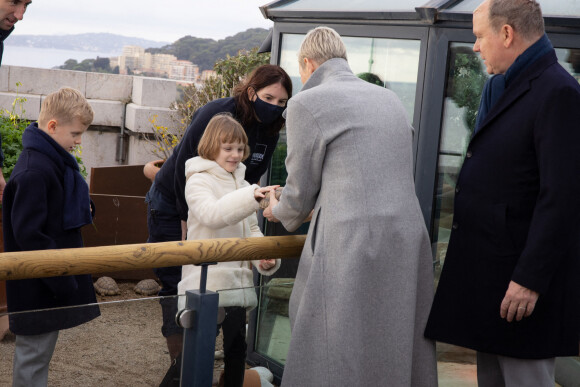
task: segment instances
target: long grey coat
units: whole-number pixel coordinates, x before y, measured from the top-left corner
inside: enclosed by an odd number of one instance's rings
[[[415,193],[412,169],[412,129],[407,121],[404,108],[394,93],[354,77],[345,59],[331,59],[319,67],[312,75],[301,92],[290,100],[287,111],[288,176],[283,194],[273,212],[288,230],[295,230],[314,208],[314,214],[302,254],[290,303],[292,336],[282,383],[284,387],[333,386],[437,386],[434,344],[422,337],[432,299],[433,283],[430,243]]]

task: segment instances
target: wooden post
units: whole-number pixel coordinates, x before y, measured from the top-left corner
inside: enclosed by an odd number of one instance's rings
[[[296,258],[300,256],[306,235],[294,235],[247,238],[226,238],[190,241],[135,244],[67,249],[18,252],[7,252],[0,254],[0,280],[9,280],[83,274],[93,274],[126,270],[164,267],[208,262],[236,261],[275,258]]]

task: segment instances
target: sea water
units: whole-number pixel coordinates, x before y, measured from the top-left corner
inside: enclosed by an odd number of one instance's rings
[[[40,48],[21,46],[14,46],[5,44],[2,60],[2,65],[23,66],[28,67],[45,68],[49,69],[63,65],[69,59],[76,59],[79,63],[86,59],[95,59],[98,57],[106,57],[110,58],[119,56],[122,52],[113,53],[111,52],[107,53],[87,51],[81,51],[47,48]]]

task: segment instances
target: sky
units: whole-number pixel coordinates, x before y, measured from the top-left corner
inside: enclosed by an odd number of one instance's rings
[[[97,32],[104,32],[165,42],[173,42],[186,35],[202,38],[223,39],[250,28],[272,28],[273,22],[263,17],[259,7],[272,2],[271,0],[103,0],[34,0],[25,13],[24,19],[16,24],[15,35],[58,35]]]

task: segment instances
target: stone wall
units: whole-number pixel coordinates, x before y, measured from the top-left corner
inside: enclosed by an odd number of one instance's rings
[[[173,115],[169,107],[177,97],[177,85],[175,81],[157,78],[149,78],[120,75],[10,66],[1,66],[0,71],[0,108],[10,110],[16,96],[25,98],[23,117],[30,120],[37,120],[43,98],[48,94],[65,86],[75,88],[84,94],[89,101],[95,112],[94,120],[87,133],[83,135],[82,158],[89,174],[91,167],[143,164],[158,157],[153,155],[150,144],[143,139],[143,134],[151,133],[153,129],[150,119],[157,114],[157,124],[170,127],[174,125]],[[125,144],[123,153],[117,150],[121,142]],[[121,155],[125,160],[118,160]]]

